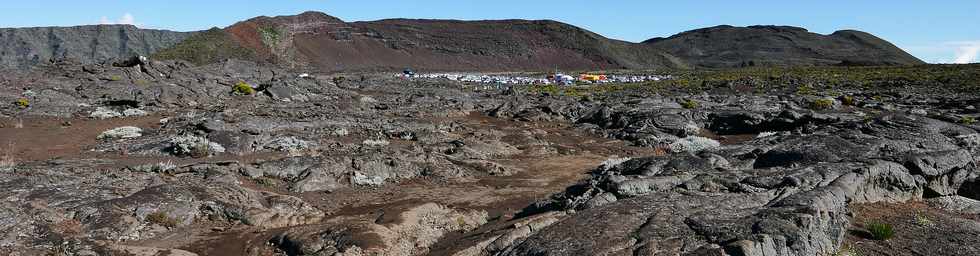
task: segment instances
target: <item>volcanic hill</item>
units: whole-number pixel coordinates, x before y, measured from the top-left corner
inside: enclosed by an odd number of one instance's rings
[[[69,57],[80,62],[89,63],[136,54],[152,54],[154,58],[186,60],[196,64],[208,64],[231,58],[276,64],[283,67],[323,72],[395,70],[405,68],[451,71],[520,71],[562,69],[582,70],[719,68],[749,66],[900,65],[915,65],[923,62],[884,40],[864,32],[846,30],[824,35],[809,32],[802,28],[779,26],[757,26],[743,27],[721,26],[684,32],[667,38],[655,38],[639,43],[611,39],[575,26],[551,20],[489,20],[477,21],[394,19],[360,22],[347,22],[320,12],[306,12],[299,15],[255,18],[240,22],[226,28],[189,33],[137,29],[131,26],[89,26],[65,28],[0,29],[1,63],[5,66],[23,67],[43,63],[46,59]]]

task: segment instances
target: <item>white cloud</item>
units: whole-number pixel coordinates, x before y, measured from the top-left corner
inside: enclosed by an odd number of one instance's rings
[[[142,24],[138,23],[137,23],[135,18],[132,14],[128,13],[125,13],[122,17],[115,21],[111,21],[108,17],[104,16],[100,17],[99,24],[115,24],[134,25],[138,27],[142,27]]]
[[[980,53],[980,41],[973,42],[961,42],[958,47],[955,58],[952,63],[960,64],[964,64],[976,62],[979,60],[977,58]]]
[[[937,42],[933,44],[913,46],[903,47],[903,49],[929,63],[948,63],[963,64],[980,62],[980,40],[972,41],[957,41]]]
[[[129,13],[126,13],[119,21],[118,23],[122,24],[126,24],[135,25],[135,19],[133,15]]]

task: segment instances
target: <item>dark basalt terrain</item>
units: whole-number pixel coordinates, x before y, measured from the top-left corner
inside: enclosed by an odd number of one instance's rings
[[[340,76],[312,75],[235,59],[198,67],[181,61],[135,59],[87,65],[60,62],[26,71],[0,73],[0,231],[0,255],[868,255],[977,255],[980,229],[980,187],[977,80],[978,66],[844,67],[675,72],[672,79],[641,84],[487,87],[438,79],[404,79],[388,73],[353,73]],[[883,222],[896,228],[891,240],[876,240],[868,235],[868,223]]]
[[[53,61],[70,61],[88,64],[101,63],[135,55],[148,55],[173,46],[181,42],[194,33],[186,33],[161,30],[141,29],[131,25],[94,25],[90,26],[18,28],[0,28],[0,67],[23,69],[42,64],[47,64]]]
[[[666,38],[657,38],[649,40],[644,43],[685,61],[692,66],[721,68],[747,66],[791,66],[808,65],[812,66],[829,65],[897,65],[922,64],[923,62],[888,42],[865,32],[850,30],[841,30],[828,35],[816,34],[801,28],[784,26],[756,26],[744,27],[719,26],[685,32]]]
[[[922,62],[886,41],[864,32],[848,30],[822,35],[793,27],[769,26],[736,27],[722,26],[685,32],[666,38],[655,38],[639,44],[611,39],[572,25],[546,20],[497,20],[477,21],[396,19],[361,22],[347,22],[320,12],[308,12],[293,16],[259,17],[237,23],[226,28],[190,33],[138,29],[132,26],[87,26],[63,28],[0,29],[0,66],[23,68],[58,60],[66,59],[85,64],[98,63],[113,58],[126,58],[133,54],[152,55],[158,59],[185,60],[198,65],[217,63],[229,59],[239,59],[316,72],[399,70],[406,68],[453,71],[550,71],[556,68],[569,70],[656,69],[684,69],[757,66],[897,65],[916,65]]]

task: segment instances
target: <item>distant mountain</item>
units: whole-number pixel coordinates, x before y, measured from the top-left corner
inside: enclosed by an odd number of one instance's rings
[[[802,28],[783,26],[754,26],[746,27],[718,26],[685,32],[666,38],[657,38],[646,41],[645,44],[684,60],[692,66],[705,67],[733,67],[749,65],[787,66],[794,65],[898,65],[923,64],[923,62],[888,42],[873,35],[861,31],[847,30],[838,31],[828,36],[809,32]]]
[[[226,28],[190,33],[138,29],[130,26],[89,26],[64,28],[4,29],[0,36],[4,51],[3,65],[33,65],[51,58],[72,57],[87,63],[126,56],[132,53],[149,54],[158,59],[182,59],[198,64],[214,63],[229,58],[244,59],[294,68],[328,72],[346,71],[394,70],[409,68],[424,70],[501,71],[569,69],[579,70],[675,68],[679,69],[732,67],[756,65],[910,65],[923,63],[886,41],[869,34],[857,31],[841,31],[828,35],[813,34],[801,28],[769,26],[736,27],[722,26],[689,31],[667,38],[658,38],[639,43],[610,39],[578,27],[554,21],[504,20],[473,21],[392,19],[366,22],[347,22],[320,12],[308,12],[293,16],[259,17],[240,22]]]
[[[181,42],[194,33],[188,33],[159,30],[140,29],[131,25],[92,25],[90,26],[18,28],[0,28],[0,66],[5,67],[23,68],[45,63],[53,59],[58,60],[68,60],[84,63],[92,63],[116,59],[137,54],[148,55],[163,49],[171,47]]]
[[[321,71],[400,69],[408,67],[435,70],[474,70],[495,71],[518,70],[642,68],[653,67],[684,67],[682,63],[647,47],[636,47],[637,44],[609,39],[577,27],[553,21],[500,20],[494,21],[418,20],[397,19],[348,23],[322,13],[309,12],[294,16],[261,17],[238,23],[225,29],[239,44],[253,50],[259,59],[292,67],[313,67]]]

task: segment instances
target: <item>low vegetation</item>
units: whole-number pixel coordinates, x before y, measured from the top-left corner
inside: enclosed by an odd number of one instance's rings
[[[180,223],[180,221],[176,219],[171,217],[166,213],[161,211],[157,211],[149,214],[146,217],[146,221],[150,223],[157,224],[164,227],[169,228],[173,228],[177,227]]]
[[[927,216],[921,212],[919,212],[914,214],[914,220],[917,225],[922,226],[931,226],[934,224],[932,220],[927,217],[929,216]]]
[[[205,158],[210,156],[211,155],[209,141],[204,140],[206,141],[202,142],[201,142],[194,146],[189,153],[189,155],[193,158]]]
[[[241,95],[251,95],[255,93],[255,89],[250,85],[244,81],[240,81],[233,86],[232,91],[234,94]]]
[[[882,241],[890,239],[894,236],[895,232],[894,227],[890,224],[885,223],[880,221],[872,221],[865,225],[868,231],[873,239]]]
[[[699,104],[695,101],[690,99],[686,99],[680,103],[683,108],[688,109],[694,109],[698,108]]]
[[[278,28],[274,27],[263,27],[258,29],[260,35],[263,43],[268,46],[274,46],[278,45],[281,41],[284,33],[279,30]]]
[[[847,96],[843,96],[841,97],[841,101],[842,105],[847,106],[855,106],[856,102],[854,97],[849,95]]]
[[[811,104],[811,108],[817,110],[827,110],[833,108],[834,102],[832,99],[816,99],[818,100],[814,100]]]
[[[21,98],[16,101],[15,100],[15,105],[16,105],[21,108],[26,108],[30,106],[30,102],[28,99],[24,98]]]
[[[577,89],[583,93],[600,95],[624,91],[645,91],[653,93],[661,93],[668,90],[675,90],[681,92],[701,92],[709,90],[733,90],[739,93],[765,93],[780,92],[801,95],[818,95],[828,96],[843,95],[842,91],[852,90],[876,90],[889,91],[895,89],[919,89],[933,92],[940,90],[956,93],[969,93],[980,90],[980,80],[974,78],[980,76],[980,64],[965,65],[880,66],[872,67],[853,66],[849,67],[832,66],[828,67],[752,67],[716,70],[708,69],[681,71],[675,70],[664,72],[671,75],[673,79],[627,84],[613,83],[593,85]],[[546,85],[529,87],[530,92],[543,92],[557,94],[564,89],[559,86]],[[851,96],[845,96],[840,98],[843,105],[856,104],[856,99]],[[881,96],[871,98],[881,102]]]
[[[184,60],[196,65],[203,65],[218,62],[227,59],[238,59],[249,60],[254,59],[255,53],[253,50],[243,47],[234,41],[228,33],[219,28],[213,28],[206,31],[196,33],[180,43],[172,47],[159,51],[150,57],[155,59],[166,60]]]
[[[963,116],[959,121],[959,123],[970,125],[976,124],[977,122],[976,118],[968,116]]]

